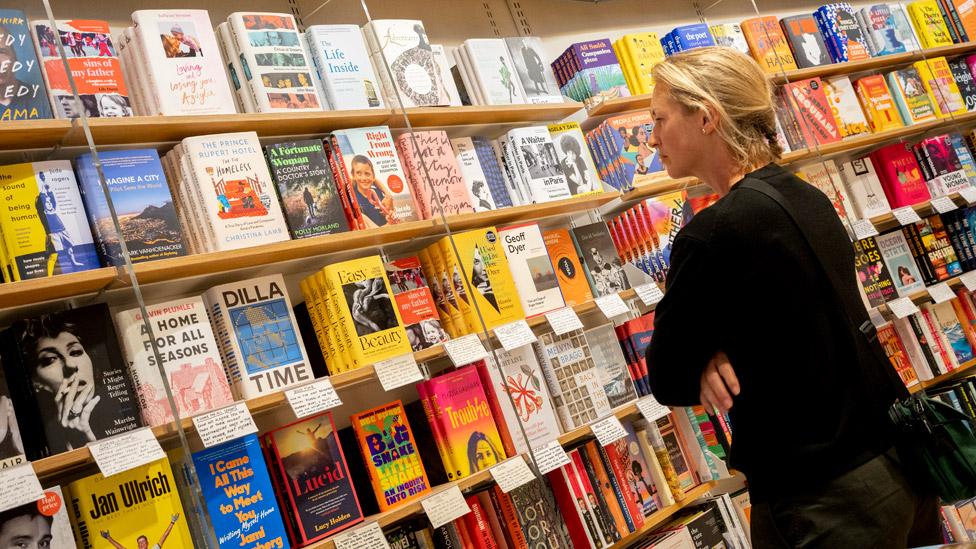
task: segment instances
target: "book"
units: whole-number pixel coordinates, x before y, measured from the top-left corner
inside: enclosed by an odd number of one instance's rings
[[[945,134],[940,136],[927,137],[915,145],[913,149],[923,171],[927,176],[927,182],[932,196],[948,195],[970,187],[968,178],[955,150],[955,148],[949,135]]]
[[[937,119],[938,115],[935,109],[935,105],[930,97],[916,68],[911,66],[888,73],[887,78],[892,96],[898,109],[901,118],[906,126]]]
[[[563,430],[568,431],[610,414],[612,409],[602,382],[600,371],[589,348],[589,343],[582,330],[575,330],[558,336],[553,332],[547,331],[539,335],[534,347],[546,381],[553,404]]]
[[[272,483],[257,435],[252,433],[193,453],[192,458],[198,477],[200,488],[219,547],[223,549],[246,547],[284,547],[288,539],[281,510],[276,503]]]
[[[10,389],[7,384],[5,371],[0,367],[0,412],[6,419],[7,428],[0,438],[0,470],[27,463],[24,448],[23,440],[17,418]]]
[[[132,116],[128,90],[107,20],[57,20],[53,29],[48,21],[34,22],[31,29],[38,56],[42,64],[44,80],[52,109],[58,118],[77,118],[83,108],[88,117],[109,117]],[[82,104],[76,106],[74,93],[57,46],[58,41],[62,43],[68,68]]]
[[[379,82],[374,70],[361,30],[355,25],[312,25],[306,29],[305,36],[310,48],[311,57],[318,75],[323,85],[323,90],[328,103],[333,110],[349,110],[369,108],[381,108],[385,105],[379,93]]]
[[[228,380],[237,399],[248,399],[282,390],[291,386],[314,378],[304,347],[283,277],[279,274],[245,280],[216,286],[208,290],[203,297],[220,347]]]
[[[959,364],[963,364],[973,359],[974,355],[972,346],[968,342],[963,328],[951,302],[946,301],[938,304],[927,304],[937,328],[948,342],[950,350]]]
[[[491,330],[498,326],[523,319],[525,315],[513,277],[497,231],[493,226],[453,234],[452,239],[458,253],[445,258],[449,272],[459,273],[463,283],[464,290],[471,299],[472,311],[477,310],[478,322],[473,316],[469,322],[469,326],[481,326],[482,321],[486,329]],[[439,244],[447,249],[450,244],[446,239],[442,239]]]
[[[470,64],[470,69],[474,75],[486,105],[501,105],[527,103],[525,93],[522,88],[521,80],[516,73],[514,64],[504,39],[466,39],[462,46],[466,51]]]
[[[560,289],[566,306],[575,306],[592,300],[593,295],[581,265],[578,253],[573,243],[573,238],[567,229],[554,229],[543,233],[546,248],[555,270]]]
[[[324,412],[272,430],[261,437],[268,457],[268,465],[277,481],[279,500],[286,511],[285,515],[293,545],[305,545],[335,534],[363,521],[363,516],[331,413]]]
[[[746,55],[750,55],[749,46],[742,32],[740,25],[733,23],[711,25],[709,29],[717,46],[730,47]]]
[[[628,533],[625,529],[621,530],[617,528],[615,519],[612,515],[609,507],[603,496],[603,487],[595,482],[595,475],[591,481],[591,473],[594,473],[588,461],[584,460],[584,448],[578,448],[567,452],[580,485],[580,489],[585,495],[584,503],[593,518],[593,522],[598,535],[602,540],[602,547],[609,547]]]
[[[805,68],[827,64],[831,63],[831,59],[825,43],[813,15],[797,15],[783,18],[779,21],[784,34],[789,44],[798,68]]]
[[[598,371],[598,376],[611,407],[616,407],[636,399],[637,394],[618,340],[612,324],[604,324],[584,331],[584,335],[589,352]]]
[[[898,17],[905,18],[904,14],[901,10],[901,6],[885,4],[876,4],[859,9],[855,15],[865,32],[866,41],[872,56],[880,56],[904,53],[916,49],[913,44],[915,40],[910,26],[906,28],[898,23]]]
[[[513,198],[509,193],[505,175],[502,170],[499,159],[495,152],[495,148],[492,142],[484,136],[473,136],[471,139],[481,167],[485,175],[492,199],[498,208],[513,206]]]
[[[555,500],[545,479],[540,477],[510,491],[508,495],[516,512],[521,530],[529,547],[546,547],[550,549],[568,549],[573,547],[568,540],[568,532],[556,505]]]
[[[618,41],[620,48],[625,54],[636,89],[630,89],[634,93],[651,93],[653,89],[653,78],[651,74],[652,67],[664,59],[665,55],[658,34],[653,32],[641,32],[622,35]],[[712,33],[718,45],[728,45],[723,43],[726,37],[730,40],[738,43],[738,47],[743,48],[743,52],[748,54],[748,46],[738,25],[727,25],[728,29],[719,32],[715,28],[723,25],[717,25],[711,28]]]
[[[598,222],[585,225],[574,227],[571,232],[579,254],[580,261],[591,284],[592,291],[595,298],[616,293],[630,288],[630,283],[624,272],[623,265],[612,242],[606,223]]]
[[[854,84],[864,112],[873,132],[881,132],[902,127],[902,121],[883,76],[879,75],[872,75],[858,79]]]
[[[897,294],[894,283],[875,241],[873,236],[863,239],[854,241],[855,259],[855,267],[859,281],[870,306],[877,307],[896,297]]]
[[[954,8],[959,17],[959,21],[966,33],[971,38],[976,36],[976,5],[968,3],[967,0],[950,0],[952,8]]]
[[[473,139],[469,136],[450,140],[460,174],[467,188],[472,206],[475,212],[490,211],[502,206],[497,205],[488,181],[489,177],[475,147]],[[494,157],[489,160],[494,162]],[[497,164],[493,167],[497,170]]]
[[[957,57],[957,58],[946,60],[964,103],[967,111],[976,110],[976,81],[964,57]]]
[[[700,47],[715,46],[714,40],[706,23],[695,23],[695,24],[683,25],[677,27],[671,31],[673,33],[675,46],[678,51],[684,51]]]
[[[42,67],[39,62],[31,36],[28,21],[23,11],[12,9],[1,9],[0,17],[4,25],[2,38],[4,55],[6,63],[3,68],[5,82],[0,93],[0,121],[29,120],[54,118],[46,92]]]
[[[783,93],[787,95],[802,136],[808,146],[821,145],[840,141],[842,137],[835,120],[822,83],[819,77],[786,84],[783,88]]]
[[[561,85],[561,91],[575,100],[582,101],[599,97],[609,98],[630,96],[630,92],[626,84],[626,79],[609,39],[603,38],[571,44],[556,61],[566,63],[567,69],[562,80],[557,76],[557,80]]]
[[[98,157],[114,211],[114,220],[91,154],[79,156],[76,163],[80,191],[98,243],[99,254],[104,265],[118,266],[125,265],[120,240],[124,238],[129,260],[133,263],[183,256],[188,254],[174,202],[157,152],[154,148],[116,151],[101,151]],[[116,220],[121,230],[121,238],[115,227]]]
[[[852,201],[859,219],[869,219],[890,212],[891,209],[885,197],[881,183],[870,157],[854,159],[841,165],[840,172],[846,184],[848,195]]]
[[[773,16],[765,16],[743,20],[740,24],[752,55],[766,73],[775,73],[797,69],[797,64],[777,19]]]
[[[531,202],[540,203],[572,197],[569,186],[563,174],[551,136],[546,126],[530,126],[511,130],[507,134],[518,169],[531,196]]]
[[[271,174],[278,187],[279,194],[291,237],[295,239],[344,232],[350,229],[344,214],[338,189],[321,141],[316,139],[278,143],[266,146],[265,150]]]
[[[937,57],[916,62],[912,65],[917,69],[927,93],[938,108],[939,114],[943,117],[961,114],[966,112],[966,104],[955,81],[953,74],[945,57]]]
[[[60,486],[55,485],[43,489],[43,496],[39,499],[5,510],[0,517],[0,528],[4,541],[9,541],[9,547],[56,549],[73,549],[77,547],[71,528],[67,501]]]
[[[236,112],[231,89],[228,83],[211,21],[207,10],[138,10],[132,13],[136,50],[143,62],[138,65],[147,77],[146,88],[153,98],[147,102],[156,107],[149,115],[230,114]]]
[[[0,213],[0,228],[3,238],[5,279],[16,281],[82,271],[101,267],[80,193],[69,160],[26,163],[0,166],[0,188],[5,194],[5,207]]]
[[[187,523],[187,518],[177,490],[177,479],[166,458],[116,474],[107,478],[100,473],[81,478],[62,487],[71,507],[70,516],[75,539],[82,547],[138,547],[141,539],[161,547],[193,547],[193,541]]]
[[[892,208],[897,208],[929,200],[931,196],[917,161],[908,144],[902,143],[895,143],[883,147],[871,153],[870,157],[878,173],[884,191],[888,201]]]
[[[396,149],[404,163],[411,189],[416,200],[416,206],[422,219],[431,219],[446,215],[456,215],[474,212],[473,198],[463,180],[447,134],[441,130],[406,133],[396,137]]]
[[[552,139],[560,168],[568,186],[571,195],[577,195],[603,191],[603,186],[581,129],[578,122],[567,122],[567,123],[548,125],[548,130]]]
[[[400,506],[429,493],[431,488],[423,464],[420,459],[414,439],[401,402],[396,401],[355,414],[349,418],[364,460],[369,478],[381,511]]]
[[[399,313],[404,325],[407,339],[413,351],[419,351],[445,342],[450,338],[441,323],[434,298],[422,271],[420,260],[414,256],[392,260],[385,264],[386,274],[391,286]]]
[[[848,2],[839,2],[825,5],[818,8],[814,13],[815,18],[826,43],[834,63],[863,60],[871,57],[864,33],[855,16],[854,8]]]
[[[538,224],[534,222],[500,228],[498,234],[501,240],[501,246],[508,261],[509,268],[518,291],[523,310],[527,318],[548,312],[563,307],[565,304],[554,269]]]
[[[439,44],[431,44],[430,46],[441,75],[442,81],[449,99],[450,106],[463,106],[461,96],[451,70],[452,66],[443,45]]]
[[[824,160],[803,165],[797,169],[796,175],[822,191],[830,201],[838,215],[846,226],[855,215],[855,211],[836,166],[834,160]]]
[[[234,93],[235,102],[238,112],[248,113],[255,112],[254,100],[249,89],[244,88],[241,80],[244,76],[239,54],[228,23],[224,21],[217,25],[216,30],[217,42],[221,56],[225,63],[226,75]],[[123,71],[127,70],[128,63],[124,58]]]
[[[914,224],[920,236],[924,258],[931,267],[936,279],[940,281],[962,274],[962,268],[956,251],[951,244],[946,228],[940,216],[937,214],[923,218]]]
[[[913,27],[922,47],[929,48],[952,45],[953,41],[951,37],[945,20],[942,16],[937,0],[917,0],[908,4],[906,8]]]
[[[395,19],[375,19],[368,22],[362,29],[374,66],[383,67],[384,62],[390,69],[378,71],[386,103],[402,102],[402,107],[435,106],[448,106],[450,100],[443,83],[440,71],[433,54],[423,23],[417,20]]]

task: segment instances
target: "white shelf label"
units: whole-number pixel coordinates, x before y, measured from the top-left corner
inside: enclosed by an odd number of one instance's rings
[[[454,365],[458,367],[473,363],[487,358],[488,353],[477,334],[470,334],[459,338],[450,340],[444,343],[444,348]]]
[[[571,463],[570,459],[558,440],[554,440],[544,446],[533,449],[533,453],[536,460],[536,466],[538,467],[540,474],[544,474]]]
[[[614,414],[605,418],[595,422],[590,425],[592,431],[601,446],[605,446],[617,440],[626,436],[627,434],[620,421]]]
[[[644,304],[649,307],[656,304],[663,299],[664,295],[660,288],[656,284],[652,283],[650,284],[646,284],[635,287],[635,291]]]
[[[904,206],[904,207],[893,209],[892,213],[901,225],[907,225],[921,221],[921,220],[916,211],[910,206]]]
[[[382,387],[386,391],[390,391],[399,387],[417,382],[423,379],[423,375],[417,364],[413,352],[402,355],[378,362],[374,364],[374,369]]]
[[[338,535],[334,539],[336,549],[390,549],[390,546],[383,533],[378,523],[372,522],[366,525],[348,532],[344,532]]]
[[[470,512],[470,508],[464,498],[458,486],[454,485],[447,489],[437,493],[422,500],[421,504],[432,525],[435,529],[459,518]]]
[[[907,297],[903,297],[888,302],[887,306],[898,319],[901,319],[913,314],[919,312],[918,307]]]
[[[976,290],[976,271],[971,271],[960,275],[959,278],[967,290],[971,292]]]
[[[574,309],[570,307],[564,307],[554,311],[548,312],[545,315],[553,331],[557,335],[562,335],[571,331],[583,329],[583,325]]]
[[[948,196],[940,196],[942,197],[933,198],[930,202],[933,208],[939,213],[945,213],[957,209],[958,207],[952,199]]]
[[[932,286],[927,287],[928,293],[936,304],[951,300],[957,296],[945,281]]]
[[[29,462],[0,470],[0,485],[2,489],[0,493],[0,512],[36,501],[44,497],[44,492],[32,466]]]
[[[532,330],[524,319],[496,327],[494,330],[495,335],[506,351],[510,351],[537,341],[536,337]]]
[[[104,477],[108,477],[165,458],[166,455],[149,426],[105,439],[89,443],[88,447],[99,469]]]
[[[505,461],[494,466],[489,469],[490,473],[501,490],[506,494],[512,490],[532,481],[535,477],[522,456],[518,455],[511,459]]]
[[[852,225],[852,229],[857,240],[879,235],[879,233],[877,229],[869,219],[861,219],[855,221]]]
[[[191,419],[205,447],[208,448],[258,431],[245,402],[238,402],[233,405],[196,416]]]
[[[870,320],[876,328],[886,325],[887,321],[878,309],[872,308],[868,310]]]
[[[648,422],[654,422],[661,418],[666,416],[671,413],[671,409],[668,407],[661,404],[651,395],[646,395],[637,401],[637,407],[641,413]]]
[[[315,381],[309,384],[286,390],[285,395],[297,419],[317,414],[342,405],[342,401],[338,396],[331,382],[330,378],[326,377]]]
[[[968,204],[972,205],[976,200],[976,187],[966,187],[959,191],[960,196],[966,200]]]
[[[627,314],[629,310],[618,292],[610,295],[603,296],[596,299],[596,304],[606,317],[608,320],[620,315]]]

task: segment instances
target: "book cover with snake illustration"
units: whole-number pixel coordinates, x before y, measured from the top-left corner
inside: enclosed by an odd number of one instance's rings
[[[381,512],[418,498],[430,492],[430,484],[421,459],[401,401],[398,400],[351,416],[351,422]]]

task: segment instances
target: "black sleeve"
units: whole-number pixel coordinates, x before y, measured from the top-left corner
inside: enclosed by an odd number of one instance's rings
[[[646,352],[651,392],[661,404],[676,406],[699,405],[700,377],[708,362],[719,349],[718,335],[714,328],[714,314],[718,307],[715,301],[717,288],[709,273],[714,269],[716,264],[708,244],[692,238],[678,236],[673,246],[665,296],[655,309],[654,333]]]

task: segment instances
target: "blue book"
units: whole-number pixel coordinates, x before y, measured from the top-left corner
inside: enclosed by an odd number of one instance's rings
[[[3,63],[0,69],[7,81],[0,86],[0,121],[43,119],[53,117],[42,74],[42,66],[38,60],[25,14],[21,10],[3,9],[0,12],[0,23],[4,29],[0,49],[3,53]],[[12,79],[8,73],[13,72]]]
[[[862,60],[871,57],[871,52],[867,45],[863,30],[856,17],[853,7],[847,1],[820,6],[814,15],[834,63]]]
[[[715,42],[707,25],[703,23],[687,25],[677,27],[671,32],[675,32],[675,41],[681,51],[684,51],[699,47],[714,46]]]
[[[289,541],[257,436],[251,434],[193,453],[192,457],[215,535],[221,549],[239,549],[243,547],[289,547]]]
[[[498,163],[489,139],[483,136],[472,136],[472,140],[479,162],[487,180],[489,190],[496,207],[500,208],[513,206],[513,203],[504,180],[501,169]]]
[[[886,4],[879,4],[863,8],[858,11],[856,16],[865,33],[866,41],[871,50],[872,56],[878,56],[904,53],[908,50],[904,38],[900,34],[899,30],[895,23],[895,15],[890,6]]]
[[[123,237],[132,263],[182,256],[187,254],[184,239],[170,190],[156,149],[101,151],[98,156]],[[116,228],[91,155],[86,153],[76,160],[79,185],[101,258],[106,265],[118,266],[124,264],[119,234]]]

